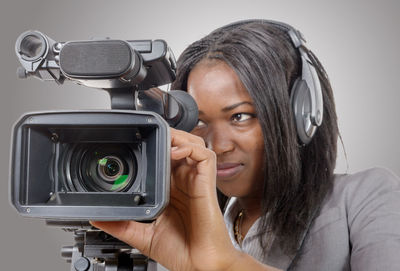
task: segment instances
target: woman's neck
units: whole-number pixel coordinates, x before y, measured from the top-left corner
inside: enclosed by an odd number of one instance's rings
[[[250,229],[255,222],[261,215],[261,203],[260,199],[250,198],[238,198],[238,202],[240,211],[236,218],[234,225],[234,230],[241,236],[241,240],[236,239],[241,245],[241,242],[247,234]]]
[[[261,209],[262,211],[261,204],[261,199],[252,197],[253,198],[238,198],[238,203],[240,207],[241,211],[242,209],[246,215],[246,216],[251,217],[257,217],[261,216]]]

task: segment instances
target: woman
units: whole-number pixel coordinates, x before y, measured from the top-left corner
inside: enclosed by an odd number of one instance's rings
[[[199,107],[199,122],[191,134],[172,129],[172,179],[170,204],[159,218],[150,225],[136,222],[92,222],[95,226],[130,244],[171,270],[299,270],[378,270],[396,270],[400,264],[400,180],[384,169],[373,169],[352,175],[334,175],[338,129],[333,95],[326,73],[315,56],[306,48],[299,34],[288,25],[270,21],[255,20],[236,23],[217,30],[189,46],[179,58],[177,77],[172,88],[185,90],[194,97]],[[301,116],[303,105],[307,114]],[[306,78],[307,84],[297,78]],[[297,99],[301,99],[299,111]]]

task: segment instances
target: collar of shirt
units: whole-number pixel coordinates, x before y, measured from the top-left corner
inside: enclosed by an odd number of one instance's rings
[[[225,211],[224,215],[224,219],[231,241],[235,248],[248,254],[262,261],[266,255],[264,253],[261,247],[258,239],[260,236],[258,233],[258,226],[260,222],[260,218],[257,219],[251,227],[244,238],[241,247],[237,242],[234,235],[234,226],[235,220],[237,216],[241,209],[238,203],[237,197],[230,198]],[[273,242],[267,242],[270,244]]]

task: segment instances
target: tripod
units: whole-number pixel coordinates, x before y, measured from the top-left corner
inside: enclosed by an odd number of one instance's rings
[[[74,232],[75,246],[64,246],[61,250],[61,255],[67,262],[71,263],[71,271],[157,271],[157,263],[142,254],[137,250],[104,232],[92,228],[90,224],[86,222],[69,222],[47,221],[46,224],[53,226],[61,226],[65,231]]]

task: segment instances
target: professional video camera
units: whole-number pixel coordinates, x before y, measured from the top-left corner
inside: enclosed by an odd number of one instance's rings
[[[90,111],[57,111],[26,114],[14,125],[11,166],[11,201],[19,213],[26,216],[45,218],[47,223],[75,231],[77,245],[63,248],[63,255],[73,263],[71,270],[111,270],[111,265],[120,267],[122,252],[130,247],[90,227],[88,220],[132,220],[147,221],[155,219],[168,204],[170,172],[170,138],[168,126],[188,131],[197,123],[197,105],[187,92],[180,91],[163,91],[156,87],[173,82],[175,78],[176,63],[172,52],[164,40],[136,40],[130,41],[105,39],[82,41],[56,42],[38,31],[27,31],[18,37],[15,50],[22,67],[17,70],[20,78],[31,76],[61,84],[67,79],[82,85],[106,90],[110,94],[112,110]],[[138,256],[134,253],[123,254],[129,260]],[[103,260],[93,269],[99,259]],[[102,261],[103,269],[99,267]]]

